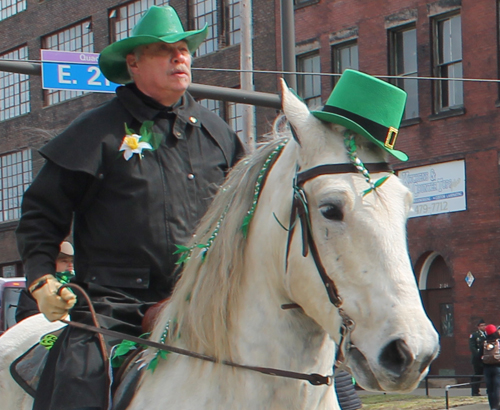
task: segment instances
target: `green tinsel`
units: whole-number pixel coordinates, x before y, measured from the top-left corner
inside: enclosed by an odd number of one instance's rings
[[[277,155],[279,154],[289,140],[286,139],[277,146],[269,155],[262,167],[260,171],[257,179],[255,185],[252,205],[250,209],[244,219],[241,227],[242,233],[245,239],[247,236],[250,223],[254,215],[257,204],[262,186],[262,182],[264,178],[268,171],[269,166]]]

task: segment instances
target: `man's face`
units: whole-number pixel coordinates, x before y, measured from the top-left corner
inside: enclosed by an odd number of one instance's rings
[[[479,330],[484,332],[485,330],[486,324],[480,324],[478,327]]]
[[[73,264],[73,256],[63,255],[56,259],[56,272],[61,272],[70,271],[74,269]]]
[[[170,44],[159,42],[144,46],[138,59],[134,53],[127,56],[127,61],[132,72],[134,81],[141,91],[165,105],[172,105],[184,94],[191,82],[191,55],[185,40]],[[165,101],[173,100],[173,102],[165,104]]]

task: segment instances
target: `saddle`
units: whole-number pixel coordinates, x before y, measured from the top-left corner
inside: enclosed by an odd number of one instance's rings
[[[41,338],[39,343],[32,347],[13,362],[10,367],[10,373],[13,378],[25,392],[34,398],[36,393],[41,376],[47,360],[50,349],[64,329],[64,328],[48,333]],[[139,380],[142,372],[139,368],[140,364],[136,362],[138,355],[142,352],[143,348],[138,348],[130,353],[120,367],[114,370],[112,383],[113,403],[114,401],[113,410],[121,410],[126,409],[135,392],[135,388]],[[157,303],[148,309],[142,320],[142,327],[143,333],[147,333],[152,330],[155,320],[162,308],[168,301],[168,298]]]

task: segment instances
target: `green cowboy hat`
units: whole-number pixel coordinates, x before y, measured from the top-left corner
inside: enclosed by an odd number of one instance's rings
[[[104,49],[100,54],[99,59],[99,66],[101,71],[108,80],[120,84],[130,83],[132,80],[127,69],[126,56],[132,52],[136,47],[162,41],[166,43],[174,43],[182,40],[186,41],[189,50],[192,54],[205,39],[208,31],[207,23],[202,30],[184,31],[182,24],[174,8],[168,6],[164,7],[152,6],[141,18],[132,30],[130,37],[121,40],[111,44]]]
[[[407,93],[403,90],[393,85],[369,75],[353,70],[347,69],[343,73],[327,101],[322,111],[311,111],[314,116],[324,121],[339,124],[367,138],[400,160],[407,161],[408,157],[405,153],[394,149],[395,144],[406,103]]]

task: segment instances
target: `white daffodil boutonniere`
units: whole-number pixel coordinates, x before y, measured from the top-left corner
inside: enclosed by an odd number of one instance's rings
[[[123,157],[128,161],[134,154],[138,154],[141,160],[143,156],[142,151],[144,149],[152,149],[151,143],[143,142],[139,142],[142,136],[135,134],[130,135],[126,135],[123,140],[121,146],[119,150],[124,152]]]
[[[141,160],[144,156],[142,152],[145,149],[150,150],[154,150],[158,148],[161,142],[162,135],[152,132],[153,122],[151,121],[145,121],[142,125],[140,131],[141,135],[137,134],[125,124],[125,130],[126,134],[122,141],[119,151],[123,151],[123,158],[128,161],[134,154],[138,155]]]

